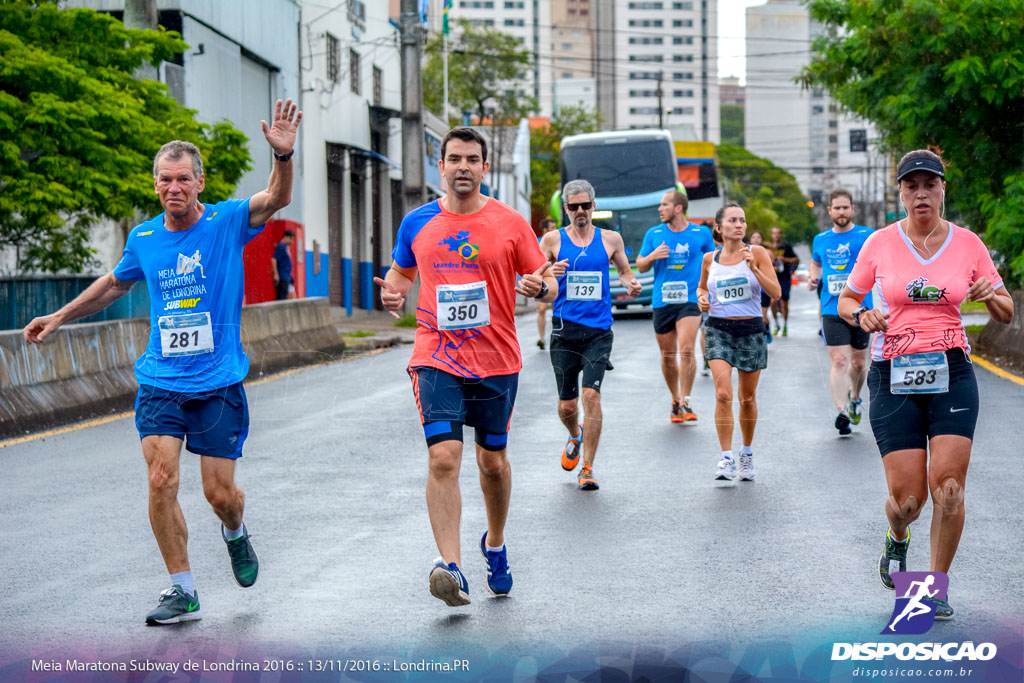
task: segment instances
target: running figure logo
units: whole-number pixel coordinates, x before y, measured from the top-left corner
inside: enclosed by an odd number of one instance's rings
[[[946,288],[939,288],[933,285],[928,285],[928,279],[924,277],[917,277],[916,279],[908,283],[905,288],[911,300],[916,303],[938,303],[945,299],[948,303],[949,299],[946,296]]]
[[[191,257],[183,255],[179,251],[176,272],[179,275],[189,274],[198,268],[204,280],[205,278],[205,272],[201,263],[201,253],[197,250]]]
[[[932,600],[946,600],[948,586],[948,576],[941,572],[895,572],[890,575],[894,583],[897,596],[891,619],[881,634],[886,635],[896,634],[909,635],[925,634],[933,625],[936,605]]]

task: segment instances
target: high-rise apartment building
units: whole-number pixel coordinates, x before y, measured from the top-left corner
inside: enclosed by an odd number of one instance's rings
[[[614,51],[611,60],[615,68],[615,106],[613,120],[606,122],[617,128],[666,127],[692,126],[699,138],[718,143],[720,134],[717,65],[717,0],[613,0],[613,6],[612,32],[598,31],[597,41],[613,41]]]
[[[873,132],[869,124],[847,114],[820,89],[806,90],[793,80],[809,62],[811,43],[824,29],[810,18],[804,5],[796,0],[769,0],[768,4],[747,8],[745,120],[745,143],[748,150],[771,161],[793,174],[804,193],[820,208],[827,200],[828,193],[839,186],[851,190],[855,201],[867,214],[858,220],[867,220],[878,211],[884,194],[883,176],[886,159],[869,147]]]

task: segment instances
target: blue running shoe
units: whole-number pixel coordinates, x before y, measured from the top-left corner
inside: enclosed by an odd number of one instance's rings
[[[480,541],[480,549],[487,565],[487,586],[492,595],[499,597],[504,597],[508,595],[511,589],[513,581],[507,559],[507,548],[503,545],[502,550],[496,552],[486,550],[486,530]]]
[[[936,606],[934,617],[935,620],[940,621],[948,620],[952,619],[954,612],[953,608],[948,603],[946,600],[942,600],[937,598],[926,597],[922,600],[930,603]]]
[[[890,590],[894,590],[894,584],[890,576],[891,562],[895,562],[899,565],[897,571],[906,572],[906,560],[909,543],[910,533],[908,528],[906,540],[900,541],[893,539],[890,528],[886,534],[883,553],[879,561],[879,572],[881,581],[884,587]]]
[[[442,558],[438,557],[435,561],[429,576],[430,591],[433,596],[443,601],[450,606],[461,606],[470,604],[468,582],[456,563],[445,564]]]
[[[861,408],[863,400],[862,398],[852,399],[852,386],[848,391],[848,397],[847,414],[853,425],[860,425],[862,415]]]

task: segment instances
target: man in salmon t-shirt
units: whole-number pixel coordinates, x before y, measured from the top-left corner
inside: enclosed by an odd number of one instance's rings
[[[430,593],[450,606],[470,604],[468,583],[461,569],[459,529],[462,502],[458,482],[463,446],[463,425],[475,427],[476,454],[489,525],[479,543],[486,563],[488,589],[497,596],[507,595],[513,585],[503,535],[509,504],[511,473],[506,453],[508,430],[522,363],[515,325],[515,293],[550,303],[558,296],[557,279],[547,273],[549,266],[527,221],[505,204],[481,194],[480,185],[489,168],[486,140],[472,128],[455,128],[442,139],[439,167],[448,187],[448,195],[411,211],[401,222],[393,254],[394,263],[383,280],[376,278],[384,307],[397,316],[418,272],[420,277],[415,345],[408,369],[428,446],[429,468],[426,491],[428,514],[440,554],[429,575]]]

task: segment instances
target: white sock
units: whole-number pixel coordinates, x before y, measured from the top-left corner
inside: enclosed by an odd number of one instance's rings
[[[170,574],[170,578],[172,585],[178,585],[187,593],[195,597],[195,587],[192,573],[190,570],[183,572]]]
[[[747,445],[742,445],[740,451],[740,455],[752,455],[752,447]]]
[[[244,522],[238,529],[232,530],[228,529],[222,525],[223,531],[223,536],[226,541],[230,541],[235,540],[242,537],[244,533],[245,529]]]
[[[724,459],[733,460],[733,454],[731,449],[729,450],[723,450],[722,452],[722,456],[720,456]]]
[[[485,543],[485,547],[487,552],[497,553],[503,551],[505,548],[505,544],[502,544],[502,546],[496,548],[492,547]]]

